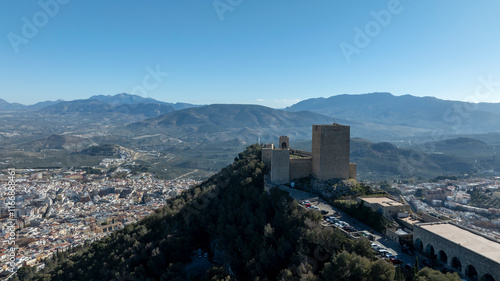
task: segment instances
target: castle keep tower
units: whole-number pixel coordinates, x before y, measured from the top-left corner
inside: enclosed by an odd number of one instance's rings
[[[350,126],[343,126],[335,123],[332,125],[313,125],[312,132],[312,173],[315,178],[322,180],[337,178],[338,179],[349,179],[349,168],[350,136]]]

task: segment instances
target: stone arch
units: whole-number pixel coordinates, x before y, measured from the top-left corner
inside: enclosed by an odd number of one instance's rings
[[[460,261],[457,257],[453,257],[451,264],[452,267],[456,269],[460,272],[462,272],[462,266]]]
[[[423,252],[423,243],[420,238],[417,238],[415,241],[415,249],[420,252]]]
[[[486,274],[484,275],[478,280],[483,281],[495,281],[495,280],[490,274]]]
[[[431,244],[427,244],[426,248],[425,249],[425,253],[428,254],[431,259],[436,259],[435,249],[434,248]]]
[[[438,256],[439,260],[445,264],[449,263],[448,262],[448,258],[446,252],[444,250],[440,250],[438,254]]]
[[[283,149],[287,149],[287,145],[286,142],[282,142],[281,146]]]
[[[468,265],[465,269],[465,275],[472,280],[478,280],[478,275],[477,271],[473,265]]]

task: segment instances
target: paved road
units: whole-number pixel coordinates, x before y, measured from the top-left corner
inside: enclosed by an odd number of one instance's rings
[[[346,213],[340,210],[333,207],[329,204],[323,200],[319,198],[316,194],[295,189],[282,185],[280,185],[279,188],[288,192],[292,198],[296,199],[299,203],[306,200],[311,202],[311,204],[316,206],[320,208],[320,210],[325,210],[332,214],[334,210],[340,214],[339,220],[344,221],[348,223],[359,231],[370,231],[374,236],[374,241],[373,242],[386,249],[391,253],[398,256],[402,261],[403,266],[408,263],[413,265],[415,260],[415,256],[411,256],[401,252],[401,246],[397,242],[389,239],[377,232],[373,230],[368,226],[347,215]],[[418,260],[423,260],[420,256]]]

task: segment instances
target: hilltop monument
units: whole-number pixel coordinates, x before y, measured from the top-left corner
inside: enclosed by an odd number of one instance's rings
[[[312,125],[312,152],[301,151],[290,148],[289,139],[287,136],[280,136],[279,141],[279,147],[275,148],[273,144],[268,144],[264,145],[262,153],[262,160],[270,169],[270,179],[272,183],[279,184],[288,183],[294,179],[311,176],[320,180],[339,179],[356,179],[356,164],[349,163],[350,141],[350,127],[335,123],[331,125]]]

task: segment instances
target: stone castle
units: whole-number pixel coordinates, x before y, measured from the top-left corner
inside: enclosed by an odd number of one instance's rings
[[[262,160],[270,169],[270,181],[275,184],[282,184],[290,182],[294,179],[305,177],[312,176],[320,180],[339,179],[356,179],[356,164],[349,163],[350,135],[350,127],[341,125],[335,123],[332,125],[312,125],[312,152],[303,151],[291,149],[289,143],[289,139],[286,135],[279,138],[279,147],[275,148],[273,144],[265,144],[262,151]]]

